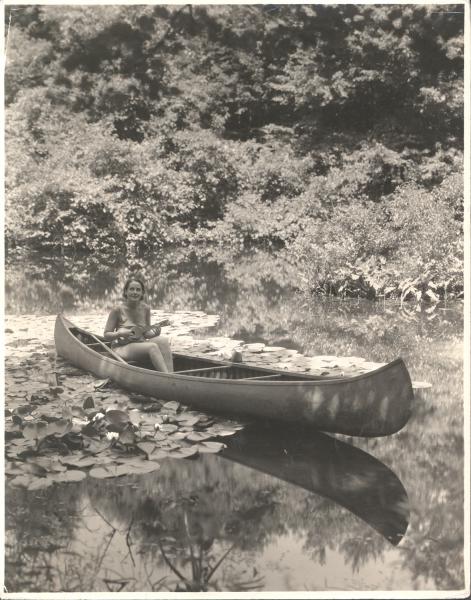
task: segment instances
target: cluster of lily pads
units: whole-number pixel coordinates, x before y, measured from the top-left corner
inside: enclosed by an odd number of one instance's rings
[[[220,452],[225,446],[221,439],[234,434],[244,426],[240,422],[215,419],[206,414],[188,410],[177,402],[163,402],[147,397],[125,393],[105,381],[97,381],[91,376],[68,366],[58,359],[56,367],[60,385],[44,386],[38,391],[38,383],[32,386],[36,391],[15,396],[18,380],[25,376],[24,365],[7,368],[7,397],[10,393],[10,408],[5,408],[6,440],[6,474],[11,478],[11,483],[34,491],[56,483],[82,480],[87,476],[103,478],[149,473],[159,469],[159,460],[170,458],[189,458],[200,454]],[[28,387],[23,381],[22,391]]]

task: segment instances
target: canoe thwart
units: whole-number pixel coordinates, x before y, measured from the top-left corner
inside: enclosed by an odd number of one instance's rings
[[[228,364],[223,366],[217,366],[195,369],[179,371],[174,371],[175,374],[183,375],[198,374],[202,373],[203,372],[216,371],[228,369],[229,368]]]
[[[267,375],[251,377],[242,378],[242,380],[246,381],[247,380],[260,380],[267,379],[265,380],[277,378],[281,377],[281,374],[270,374],[272,375]]]

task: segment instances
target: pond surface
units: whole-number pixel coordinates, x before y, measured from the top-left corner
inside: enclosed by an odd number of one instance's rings
[[[159,472],[102,480],[90,478],[35,491],[6,485],[6,585],[9,592],[273,591],[459,590],[464,586],[463,557],[463,328],[461,304],[427,308],[361,301],[322,301],[299,296],[295,291],[296,269],[281,258],[261,253],[235,258],[228,254],[222,257],[170,255],[136,265],[151,283],[149,295],[153,307],[167,311],[191,310],[220,315],[217,324],[194,334],[199,337],[218,336],[282,347],[309,356],[360,357],[368,361],[387,362],[401,355],[414,381],[429,382],[430,388],[416,390],[412,420],[398,433],[385,438],[363,439],[298,431],[266,424],[251,424],[225,441],[227,447],[222,453],[181,460],[163,459]],[[7,313],[37,315],[38,323],[53,322],[50,316],[64,309],[78,319],[107,310],[118,298],[127,271],[119,266],[87,268],[77,259],[73,263],[11,264],[6,273]],[[7,359],[14,357],[15,345],[7,347]]]

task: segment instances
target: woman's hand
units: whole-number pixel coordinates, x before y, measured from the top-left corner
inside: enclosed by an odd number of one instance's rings
[[[135,335],[132,329],[125,328],[121,328],[116,331],[117,338],[122,338],[127,339],[132,337]]]
[[[161,328],[160,325],[154,325],[145,331],[144,335],[145,339],[151,339],[151,338],[159,336],[161,332]]]

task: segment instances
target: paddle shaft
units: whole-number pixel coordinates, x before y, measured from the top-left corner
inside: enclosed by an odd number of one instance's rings
[[[97,342],[110,354],[116,359],[121,362],[125,364],[128,364],[125,360],[112,350],[109,347],[93,334],[88,334]]]

